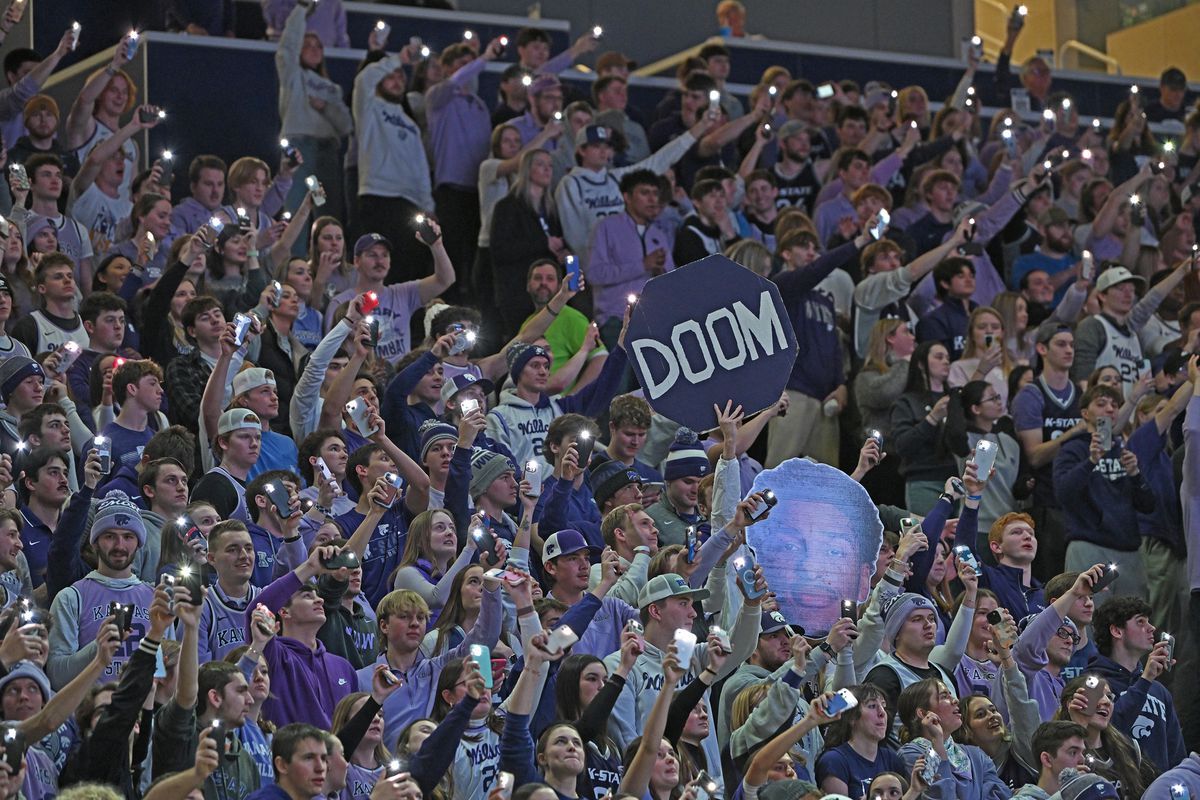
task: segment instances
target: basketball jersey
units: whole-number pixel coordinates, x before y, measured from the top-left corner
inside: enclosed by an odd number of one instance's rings
[[[811,216],[813,212],[813,207],[820,184],[815,172],[812,161],[810,159],[794,177],[786,177],[780,174],[777,167],[773,171],[778,184],[778,196],[776,202],[777,207],[781,209],[794,206],[800,208]]]
[[[133,606],[131,621],[132,632],[124,641],[111,662],[99,679],[100,683],[119,680],[122,667],[137,649],[149,625],[149,607],[154,595],[154,588],[144,583],[135,583],[119,588],[110,587],[91,577],[85,577],[69,587],[79,595],[79,613],[78,646],[81,648],[94,641],[101,624],[108,615],[111,603],[115,602]]]
[[[1097,314],[1093,318],[1099,321],[1106,333],[1106,341],[1095,362],[1095,369],[1107,366],[1117,369],[1121,376],[1124,395],[1128,397],[1144,368],[1143,357],[1139,340],[1135,332],[1126,325],[1124,332],[1102,314]]]
[[[245,488],[242,483],[221,467],[219,466],[213,468],[210,472],[216,473],[226,478],[234,488],[238,496],[238,502],[236,508],[229,514],[229,519],[235,519],[247,523],[251,522],[250,517],[246,503]]]
[[[1073,382],[1068,381],[1069,399],[1064,403],[1046,384],[1040,375],[1034,383],[1043,396],[1042,422],[1042,441],[1047,442],[1055,440],[1081,420],[1080,413],[1078,392]],[[1053,459],[1039,467],[1034,468],[1035,483],[1034,488],[1034,499],[1036,503],[1058,508],[1059,505],[1054,495],[1053,482]]]
[[[82,349],[87,349],[90,345],[90,337],[83,325],[82,318],[76,315],[76,326],[71,329],[63,329],[56,324],[41,310],[35,310],[30,314],[36,323],[38,335],[36,351],[40,353],[59,348],[63,344],[68,341],[76,342]]]

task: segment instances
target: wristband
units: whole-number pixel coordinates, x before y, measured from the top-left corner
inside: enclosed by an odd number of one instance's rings
[[[551,306],[548,303],[545,307],[546,311],[553,317],[557,317],[560,312],[553,310]]]
[[[635,555],[640,554],[650,554],[650,548],[645,545],[640,545],[642,546],[635,547],[633,551]]]
[[[518,607],[516,610],[518,617],[526,616],[534,613],[534,609],[533,606],[527,606],[523,607]]]
[[[980,501],[982,498],[982,494],[978,494],[976,495],[966,495],[966,499],[976,501]]]
[[[831,645],[826,641],[818,645],[818,649],[823,652],[832,659],[836,658],[836,654]]]
[[[290,538],[285,538],[281,541],[286,544],[289,543],[293,543],[300,540],[301,538],[300,534],[296,534],[296,535]]]
[[[247,250],[247,258],[258,258],[259,254],[259,250],[255,249]]]
[[[314,509],[324,516],[331,518],[334,516],[333,511],[331,508],[321,505],[317,503],[313,503],[312,509]]]

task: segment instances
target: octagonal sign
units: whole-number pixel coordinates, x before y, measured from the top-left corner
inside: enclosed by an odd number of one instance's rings
[[[748,416],[777,402],[788,380],[798,350],[795,334],[776,284],[722,256],[712,255],[647,281],[631,317],[626,344],[635,373],[653,410],[698,432],[715,427],[714,403],[723,406],[727,399],[741,405]]]

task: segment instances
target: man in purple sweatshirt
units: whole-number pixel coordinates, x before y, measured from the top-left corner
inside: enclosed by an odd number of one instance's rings
[[[449,255],[453,264],[466,265],[472,263],[480,226],[478,179],[479,166],[488,155],[492,128],[489,109],[486,104],[475,92],[475,86],[487,63],[498,58],[504,48],[499,39],[492,40],[478,57],[467,43],[453,44],[443,50],[439,59],[446,77],[426,91],[425,108],[428,119],[429,143],[432,149],[434,170],[433,181],[435,205]]]
[[[254,623],[253,612],[261,604],[279,617],[280,632],[263,649],[273,681],[273,690],[263,707],[265,717],[280,726],[295,722],[306,722],[327,730],[331,727],[333,711],[338,702],[357,688],[357,679],[352,665],[344,658],[327,652],[316,635],[326,620],[323,602],[311,580],[320,574],[330,572],[339,580],[348,580],[349,570],[344,567],[337,570],[324,569],[321,562],[336,556],[337,548],[327,546],[314,549],[303,564],[273,582],[260,593],[256,603],[248,604],[245,610],[245,623],[248,631]]]
[[[1043,721],[1052,720],[1060,708],[1060,698],[1065,682],[1061,672],[1069,663],[1080,638],[1076,624],[1067,616],[1078,599],[1092,594],[1092,586],[1103,573],[1104,565],[1097,565],[1080,574],[1070,589],[1030,620],[1020,636],[1014,649],[1014,658],[1026,678],[1030,697],[1037,702]]]
[[[194,233],[202,226],[208,223],[211,218],[221,207],[224,200],[226,187],[226,163],[216,155],[197,155],[190,163],[188,173],[191,196],[184,199],[171,210],[171,240],[186,233]]]

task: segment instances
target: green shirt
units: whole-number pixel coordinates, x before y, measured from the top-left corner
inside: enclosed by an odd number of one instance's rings
[[[565,306],[543,336],[549,344],[553,357],[551,375],[562,367],[579,351],[586,340],[588,328],[590,322],[586,316],[573,307]],[[608,354],[605,348],[601,343],[588,355],[588,360]],[[532,315],[523,324],[527,324]]]

